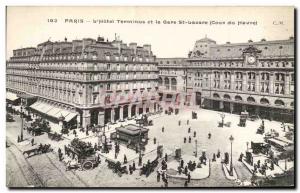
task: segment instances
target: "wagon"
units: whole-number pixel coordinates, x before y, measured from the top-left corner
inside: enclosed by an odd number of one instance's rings
[[[37,147],[35,147],[31,149],[23,151],[23,155],[27,154],[27,158],[32,156],[37,155],[44,153],[47,153],[53,151],[53,149],[52,149],[50,144],[44,144],[46,145],[41,144]]]
[[[69,145],[65,147],[66,153],[67,155],[71,155],[74,159],[76,154],[77,158],[78,158],[78,168],[80,168],[83,170],[90,170],[97,166],[100,162],[100,157],[96,155],[96,153],[93,147],[89,146],[87,143],[77,140],[79,139],[74,139]]]
[[[52,140],[59,141],[63,139],[62,136],[62,134],[59,134],[55,132],[55,133],[48,132],[48,138]]]
[[[120,162],[118,161],[116,162],[112,160],[108,159],[104,160],[108,163],[108,168],[113,169],[113,172],[118,174],[121,178],[122,174],[126,173],[124,174],[128,174],[127,166],[124,166],[122,167]]]
[[[140,175],[146,175],[147,178],[150,174],[151,173],[152,173],[158,165],[158,156],[157,158],[148,164],[147,164],[140,169]]]

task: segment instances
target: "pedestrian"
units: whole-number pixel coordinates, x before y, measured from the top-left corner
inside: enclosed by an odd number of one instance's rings
[[[165,187],[168,187],[168,181],[169,180],[165,179]]]
[[[58,154],[61,154],[61,150],[62,149],[58,148]]]
[[[134,172],[136,169],[135,161],[133,161],[132,168]]]
[[[188,176],[188,183],[190,183],[191,177],[190,173],[189,171],[187,178]]]
[[[220,158],[220,150],[218,148],[217,157],[218,158]]]
[[[180,163],[180,167],[183,168],[184,166],[184,160],[182,159]]]
[[[212,161],[215,162],[216,160],[216,156],[214,152],[213,155]]]
[[[98,149],[97,143],[95,143],[94,146],[94,150],[97,151]]]
[[[186,180],[184,184],[184,187],[188,187],[188,181]]]
[[[181,125],[181,121],[179,119],[178,123],[179,127]]]
[[[19,144],[20,140],[20,136],[18,136],[17,141]]]
[[[127,158],[125,154],[124,155],[124,164],[128,163],[127,162]]]
[[[77,137],[77,133],[75,129],[73,131],[74,136]]]
[[[162,132],[164,132],[164,127],[162,127]]]
[[[131,176],[132,174],[132,170],[133,172],[132,168],[131,164],[130,166],[129,164],[129,172]]]
[[[32,147],[34,144],[34,138],[32,138],[31,143]]]
[[[165,156],[165,160],[167,163],[168,159],[168,156],[166,152]]]
[[[188,133],[192,132],[191,131],[191,127],[188,128]]]
[[[184,174],[187,175],[188,171],[188,167],[186,165],[184,169]]]
[[[184,143],[186,143],[186,137],[184,137]]]
[[[160,174],[157,170],[157,182],[160,182]]]
[[[187,125],[189,125],[189,120],[187,120]]]
[[[154,136],[153,141],[153,143],[156,144],[156,138]]]
[[[88,128],[86,130],[86,136],[88,136],[89,135]]]
[[[191,143],[191,137],[189,135],[189,143]]]
[[[196,131],[194,131],[194,135],[192,136],[196,137]]]

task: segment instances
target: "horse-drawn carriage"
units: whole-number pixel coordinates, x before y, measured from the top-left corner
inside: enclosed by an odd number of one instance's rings
[[[31,126],[27,127],[27,131],[33,135],[36,136],[41,135],[45,132],[50,132],[51,128],[48,121],[45,120],[41,118],[40,118],[38,119],[37,119],[31,123]]]
[[[108,168],[113,169],[113,172],[118,174],[121,178],[122,174],[126,173],[124,174],[128,174],[127,166],[123,166],[122,168],[121,164],[122,163],[118,161],[116,162],[112,160],[108,159],[104,160],[108,163]]]
[[[145,165],[143,165],[143,166],[140,170],[140,176],[142,175],[146,175],[147,178],[155,169],[158,165],[158,156],[156,159],[151,162],[149,162]]]
[[[52,132],[48,132],[48,138],[52,140],[59,141],[63,139],[62,136],[62,134],[58,134],[57,132],[51,133]]]
[[[41,144],[37,147],[35,147],[31,149],[23,151],[23,155],[27,154],[27,158],[32,156],[37,155],[44,153],[52,152],[54,150],[52,149],[50,144]]]
[[[70,160],[67,164],[67,169],[76,168],[80,168],[83,170],[89,170],[97,166],[100,162],[100,157],[95,155],[96,154],[95,150],[91,145],[91,144],[81,141],[77,138],[74,138],[69,145],[65,147],[66,154],[69,156],[71,156],[71,158],[77,160],[77,162],[72,164],[71,164]]]
[[[153,121],[152,120],[148,120],[148,116],[147,115],[143,115],[140,119],[136,119],[136,124],[147,126],[152,126],[153,125]]]

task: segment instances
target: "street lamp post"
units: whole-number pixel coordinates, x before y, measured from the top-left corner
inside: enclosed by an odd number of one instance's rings
[[[197,138],[195,141],[195,157],[197,157]]]
[[[141,129],[142,131],[141,124],[141,119],[139,122],[139,161],[138,165],[141,166],[142,165],[142,161],[141,146]]]
[[[232,157],[232,143],[234,139],[232,135],[231,135],[229,139],[231,143],[231,154],[230,167],[230,176],[233,176],[233,170]]]
[[[20,141],[21,143],[23,140],[23,123],[24,125],[23,120],[23,108],[21,105],[21,128]],[[22,106],[22,103],[21,104]]]

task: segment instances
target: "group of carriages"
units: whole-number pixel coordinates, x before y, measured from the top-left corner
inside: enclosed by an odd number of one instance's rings
[[[51,128],[49,124],[49,122],[44,119],[40,118],[35,119],[31,124],[29,124],[31,125],[25,128],[26,129],[28,133],[32,134],[33,136],[37,136],[41,135],[45,132],[50,132]]]
[[[35,155],[39,155],[45,153],[51,152],[54,150],[52,149],[50,144],[41,144],[36,147],[31,148],[31,149],[23,151],[23,155],[27,154],[27,158]]]

